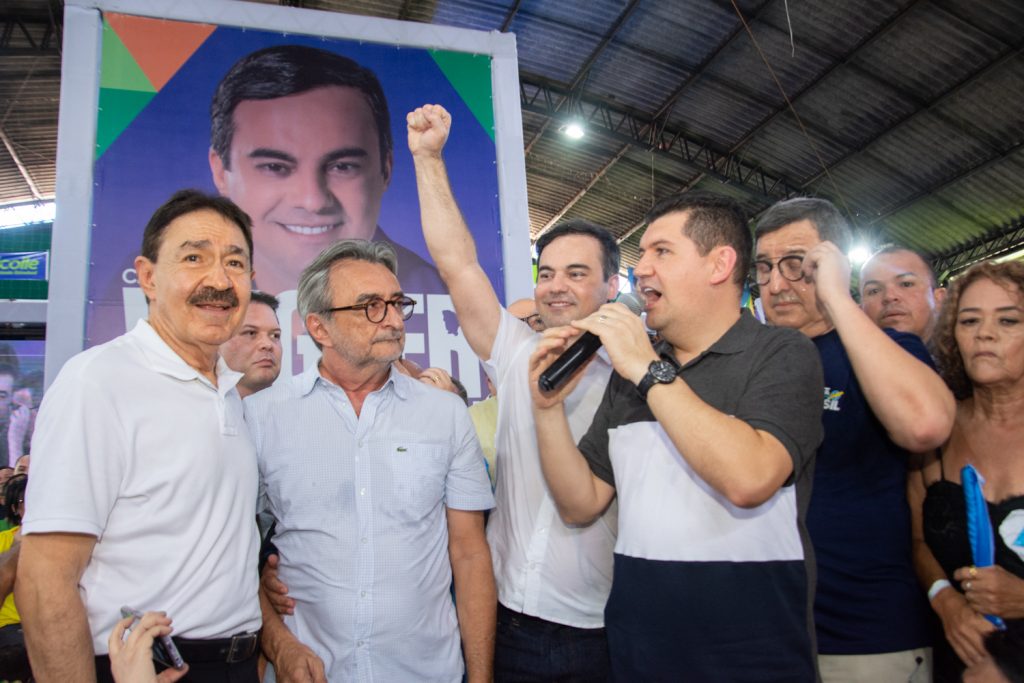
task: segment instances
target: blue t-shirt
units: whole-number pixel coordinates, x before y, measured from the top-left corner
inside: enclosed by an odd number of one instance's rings
[[[873,654],[919,648],[930,644],[930,610],[912,565],[910,510],[906,499],[907,451],[893,443],[867,403],[838,334],[834,331],[814,339],[822,360],[825,380],[823,422],[825,438],[817,454],[812,493],[806,521],[819,569],[814,613],[820,654]],[[933,368],[931,357],[918,336],[886,329],[886,333],[906,351]]]

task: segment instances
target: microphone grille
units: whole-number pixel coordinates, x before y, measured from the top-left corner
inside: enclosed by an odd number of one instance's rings
[[[629,292],[620,293],[616,300],[616,302],[624,304],[632,313],[638,316],[642,313],[645,307],[644,301],[634,293]]]

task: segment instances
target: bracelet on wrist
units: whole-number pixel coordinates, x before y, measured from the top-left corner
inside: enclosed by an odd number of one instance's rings
[[[939,579],[932,583],[927,593],[929,601],[932,601],[941,591],[951,587],[951,583],[945,579]]]

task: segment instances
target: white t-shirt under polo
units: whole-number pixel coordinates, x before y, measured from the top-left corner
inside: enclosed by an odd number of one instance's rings
[[[497,479],[496,506],[488,522],[487,530],[500,602],[508,608],[554,622],[580,628],[599,628],[604,626],[603,612],[610,591],[617,526],[617,504],[614,500],[606,513],[586,527],[569,527],[563,522],[550,495],[541,469],[528,375],[529,358],[541,337],[530,328],[503,309],[496,339],[485,367],[498,388],[498,417],[496,441]],[[586,433],[600,404],[612,370],[606,355],[601,350],[586,370],[581,382],[564,403],[573,439],[577,441]]]
[[[70,532],[92,535],[98,539],[79,586],[97,654],[108,653],[107,640],[124,604],[142,611],[163,610],[173,619],[175,635],[190,638],[218,638],[259,629],[261,622],[258,599],[256,508],[258,478],[255,450],[243,420],[242,405],[235,386],[240,376],[218,359],[216,387],[175,353],[144,320],[129,333],[68,360],[42,402],[32,443],[33,461],[22,533]]]

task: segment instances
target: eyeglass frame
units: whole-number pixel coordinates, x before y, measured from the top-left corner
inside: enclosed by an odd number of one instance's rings
[[[325,314],[343,311],[362,310],[368,321],[373,324],[378,324],[384,321],[387,317],[388,305],[393,306],[403,321],[409,320],[414,313],[416,302],[414,299],[403,295],[390,300],[386,300],[380,297],[375,297],[364,303],[347,306],[335,307],[322,310],[319,314]],[[378,303],[384,304],[380,318],[374,321],[370,314],[370,307]],[[402,309],[407,306],[408,308],[408,313],[403,313]]]
[[[790,254],[774,260],[766,259],[757,259],[752,263],[750,272],[753,281],[760,287],[768,285],[771,280],[771,273],[773,269],[777,269],[781,276],[786,280],[790,282],[798,282],[804,279],[805,275],[802,270],[802,265],[805,258],[804,254]],[[801,266],[798,277],[794,278],[788,276],[780,265],[783,261],[794,261],[795,259]],[[764,282],[759,281],[758,264],[768,264],[767,277]]]
[[[518,319],[530,326],[535,331],[542,331],[546,329],[546,326],[540,318],[540,313],[533,313]],[[535,322],[540,322],[540,330],[535,326]]]

